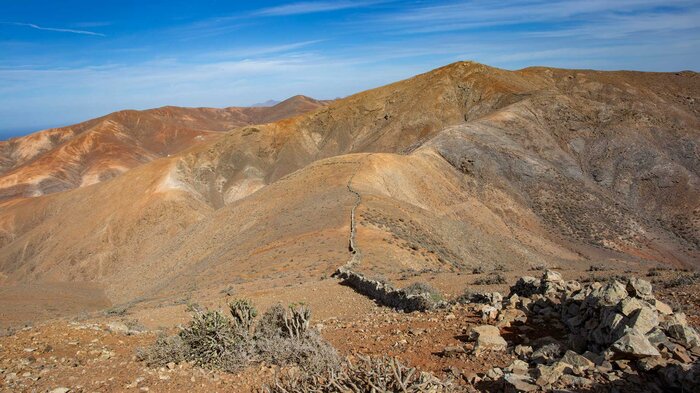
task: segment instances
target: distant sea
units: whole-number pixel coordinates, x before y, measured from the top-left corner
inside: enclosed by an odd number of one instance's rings
[[[43,125],[41,126],[36,126],[20,128],[12,128],[8,129],[0,128],[0,141],[7,140],[11,138],[23,136],[38,131],[50,128],[57,127],[61,127],[58,125]]]

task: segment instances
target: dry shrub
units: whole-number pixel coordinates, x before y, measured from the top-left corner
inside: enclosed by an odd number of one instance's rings
[[[160,334],[157,338],[155,344],[147,348],[138,348],[136,354],[138,360],[144,362],[151,367],[159,367],[164,366],[168,363],[172,362],[177,363],[181,362],[185,360],[188,349],[187,347],[179,336],[167,336],[164,334]]]
[[[674,288],[680,286],[691,285],[699,281],[700,281],[700,272],[696,272],[690,274],[676,273],[674,277],[664,284],[664,288]]]
[[[443,300],[443,296],[437,289],[426,283],[422,282],[416,282],[402,289],[403,292],[410,295],[418,295],[427,294],[433,302],[439,302]]]
[[[240,330],[247,334],[251,330],[254,320],[258,313],[251,301],[246,299],[239,299],[229,303],[229,310],[234,320],[234,322]]]
[[[507,283],[505,277],[501,274],[491,274],[491,275],[484,277],[479,278],[474,281],[474,285],[491,285],[503,284]]]
[[[160,336],[152,347],[137,350],[137,357],[151,366],[161,366],[171,362],[190,361],[202,367],[222,369],[228,371],[235,371],[256,362],[263,362],[283,366],[293,365],[309,372],[319,372],[337,369],[340,363],[340,359],[335,349],[320,336],[316,331],[309,329],[310,311],[305,305],[292,305],[285,309],[280,305],[273,306],[263,315],[259,323],[253,328],[257,311],[249,300],[236,300],[228,305],[232,318],[227,317],[218,311],[198,311],[194,313],[190,322],[174,337]]]
[[[188,349],[186,353],[186,359],[192,361],[201,366],[223,366],[223,361],[226,356],[234,350],[236,346],[244,337],[242,333],[231,320],[218,311],[205,311],[194,314],[190,323],[178,334]]]
[[[277,376],[275,381],[272,385],[263,387],[262,391],[266,393],[290,393],[294,392],[305,393],[315,392],[334,393],[357,392],[397,392],[408,393],[431,392],[458,392],[462,390],[446,380],[441,380],[428,373],[421,372],[414,368],[404,366],[397,358],[378,358],[360,357],[356,363],[345,361],[338,370],[330,370],[323,373],[310,373],[297,370],[289,370]]]

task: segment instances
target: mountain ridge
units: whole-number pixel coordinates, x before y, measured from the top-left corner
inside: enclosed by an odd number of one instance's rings
[[[39,197],[0,201],[0,269],[7,282],[68,281],[98,282],[112,302],[169,300],[189,291],[216,291],[234,277],[270,289],[289,279],[304,283],[329,274],[347,261],[351,211],[357,199],[348,189],[349,179],[363,200],[356,210],[356,238],[363,255],[358,268],[364,273],[390,277],[425,269],[455,274],[479,267],[533,268],[542,265],[574,269],[597,260],[616,266],[698,266],[700,230],[699,106],[700,84],[696,74],[580,71],[547,68],[506,71],[474,63],[457,63],[393,84],[355,94],[308,113],[267,124],[241,126],[213,139],[136,167],[106,182]]]

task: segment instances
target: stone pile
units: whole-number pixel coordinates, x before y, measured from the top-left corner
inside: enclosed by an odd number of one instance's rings
[[[388,283],[368,278],[347,268],[341,267],[333,275],[342,280],[343,284],[352,288],[359,293],[364,295],[374,300],[378,303],[382,305],[407,312],[420,311],[425,311],[441,306],[440,302],[435,302],[431,297],[429,293],[424,293],[416,294],[408,293],[402,289],[398,289]]]
[[[504,369],[492,369],[481,378],[484,382],[501,383],[500,389],[515,391],[536,391],[564,388],[590,389],[595,386],[616,386],[624,384],[642,387],[644,391],[700,391],[700,337],[695,329],[689,326],[684,315],[654,297],[651,284],[644,280],[631,278],[625,282],[613,280],[605,283],[597,282],[583,284],[576,281],[565,281],[556,271],[546,271],[541,278],[523,277],[518,280],[500,306],[488,305],[499,310],[484,317],[493,325],[502,327],[514,325],[514,330],[521,333],[522,344],[510,348],[520,358]],[[527,333],[544,328],[560,332],[559,339],[545,337],[529,342]]]

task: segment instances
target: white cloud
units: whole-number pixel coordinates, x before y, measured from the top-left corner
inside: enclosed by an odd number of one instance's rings
[[[105,37],[105,34],[90,31],[60,28],[55,28],[45,27],[39,26],[35,24],[30,23],[8,22],[3,23],[12,25],[28,27],[39,30],[57,32],[69,33],[85,35],[98,36]]]
[[[379,3],[381,1],[317,1],[315,2],[299,2],[261,9],[253,13],[253,15],[260,16],[283,16],[305,14],[334,11],[339,10],[363,7]]]

